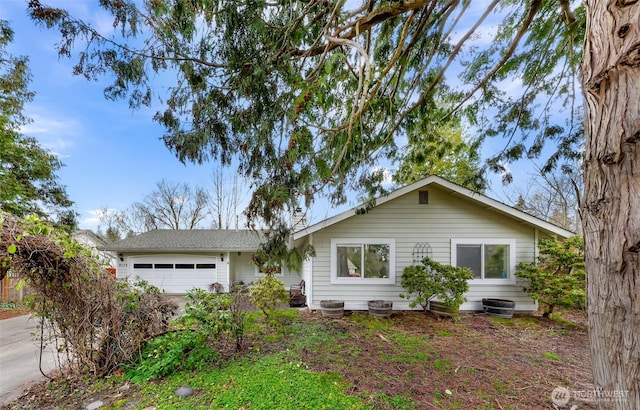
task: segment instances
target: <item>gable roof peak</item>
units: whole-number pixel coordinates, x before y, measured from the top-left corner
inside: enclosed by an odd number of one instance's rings
[[[431,175],[406,186],[398,188],[387,194],[375,199],[375,205],[376,207],[391,201],[399,197],[428,186],[433,185],[443,188],[470,200],[507,215],[553,234],[563,237],[571,237],[574,233],[558,226],[540,219],[489,197],[481,193],[469,189],[436,175]],[[343,220],[356,216],[365,206],[365,204],[361,204],[346,211],[300,230],[294,233],[294,239],[298,239],[337,223]]]

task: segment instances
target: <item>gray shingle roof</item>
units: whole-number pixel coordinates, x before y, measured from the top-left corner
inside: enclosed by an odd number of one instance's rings
[[[247,230],[198,230],[153,230],[100,247],[101,250],[114,251],[125,251],[130,252],[139,251],[255,251],[261,243],[266,240],[264,233]]]

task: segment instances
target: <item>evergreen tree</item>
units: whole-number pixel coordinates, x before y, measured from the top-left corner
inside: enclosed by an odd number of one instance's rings
[[[52,217],[54,221],[70,230],[76,228],[76,214],[71,208],[73,203],[67,196],[66,189],[59,181],[56,173],[63,165],[55,155],[42,147],[36,139],[20,134],[19,127],[29,122],[23,113],[25,103],[31,101],[34,95],[27,88],[30,76],[26,58],[10,56],[5,49],[13,40],[14,34],[7,21],[0,20],[0,188],[0,208],[6,212],[19,216],[30,214]]]

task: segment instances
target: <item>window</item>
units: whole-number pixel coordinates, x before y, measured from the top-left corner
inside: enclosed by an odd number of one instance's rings
[[[483,283],[494,283],[515,282],[514,272],[515,270],[515,240],[509,239],[452,239],[452,244],[451,248],[452,256],[452,263],[458,266],[471,268],[474,276],[474,279]]]
[[[395,283],[395,241],[388,239],[332,239],[332,258],[332,283]]]
[[[214,269],[216,268],[216,264],[214,263],[199,263],[201,264],[196,264],[196,269]]]
[[[175,264],[175,269],[194,269],[194,264],[184,263],[179,263]]]
[[[150,263],[137,263],[133,265],[134,269],[150,269],[152,268],[152,264]]]
[[[156,263],[154,266],[155,269],[173,269],[173,264],[161,263],[160,264]]]

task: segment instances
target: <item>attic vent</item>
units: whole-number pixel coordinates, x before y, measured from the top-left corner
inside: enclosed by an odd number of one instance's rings
[[[428,191],[424,190],[426,191],[419,191],[419,204],[428,204]]]
[[[424,258],[427,257],[432,258],[432,249],[429,243],[423,242],[419,242],[414,246],[412,254],[413,260],[414,265],[421,263]]]

